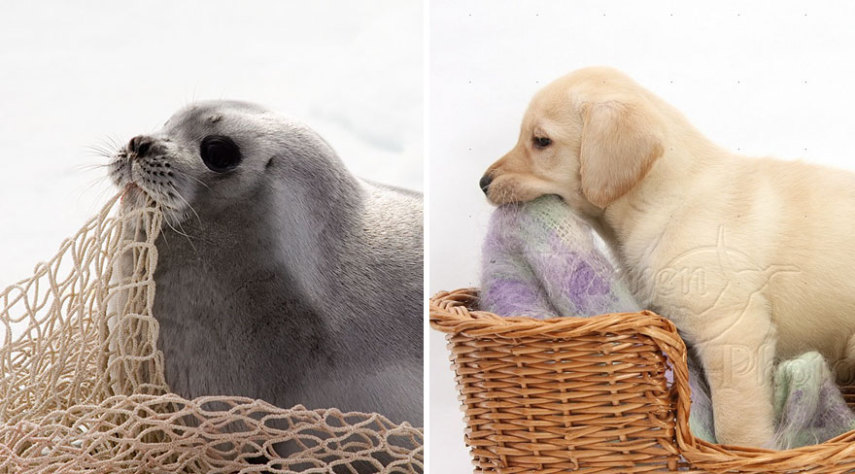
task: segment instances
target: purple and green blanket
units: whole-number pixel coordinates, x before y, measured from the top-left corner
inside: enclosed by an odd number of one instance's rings
[[[634,312],[640,309],[606,252],[588,224],[555,196],[547,196],[526,204],[501,206],[492,216],[482,254],[481,309],[506,316],[524,315],[539,318],[566,316],[583,317],[615,312]],[[855,415],[846,405],[825,360],[816,352],[808,352],[796,358],[779,363],[775,371],[776,444],[779,450],[820,443],[855,428]],[[716,443],[712,406],[703,370],[689,351],[690,386],[692,394],[692,408],[689,423],[695,437]]]

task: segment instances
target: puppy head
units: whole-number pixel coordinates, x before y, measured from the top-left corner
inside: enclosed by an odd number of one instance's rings
[[[664,151],[663,138],[663,121],[649,100],[649,93],[620,72],[607,68],[586,68],[559,79],[536,94],[525,114],[516,146],[502,158],[489,167],[481,181],[481,186],[489,201],[495,204],[529,201],[546,194],[557,194],[571,206],[593,216],[625,194],[641,181]]]

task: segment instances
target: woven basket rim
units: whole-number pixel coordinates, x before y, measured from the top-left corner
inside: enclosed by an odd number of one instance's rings
[[[610,313],[587,317],[568,317],[541,319],[524,316],[505,317],[484,311],[469,310],[478,303],[478,288],[462,288],[451,291],[440,291],[430,298],[430,324],[433,329],[448,334],[462,334],[475,338],[500,338],[511,339],[524,337],[567,338],[590,332],[611,332],[631,326],[654,340],[671,362],[674,373],[674,386],[676,421],[676,440],[682,456],[695,467],[717,472],[746,470],[750,472],[774,472],[806,469],[811,466],[832,467],[845,460],[855,463],[855,429],[820,444],[785,450],[776,450],[709,443],[693,436],[688,423],[691,404],[685,344],[671,321],[649,310],[632,313]],[[838,471],[824,470],[820,472],[848,472],[849,468]]]

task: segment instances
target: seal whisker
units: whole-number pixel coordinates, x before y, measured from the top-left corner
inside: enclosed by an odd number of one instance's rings
[[[87,152],[95,155],[100,157],[111,158],[115,153],[115,149],[107,147],[106,145],[87,145],[83,147]]]
[[[166,236],[165,231],[163,227],[161,227],[159,234],[163,239],[166,246],[166,247],[170,247],[169,246],[168,238]],[[166,220],[165,218],[164,221]]]
[[[100,175],[90,180],[87,184],[86,188],[88,189],[100,184],[104,182],[105,179],[108,179],[108,176]],[[110,188],[106,187],[100,191],[97,200],[100,201],[103,199],[104,195]]]
[[[107,146],[111,147],[116,150],[121,148],[123,147],[117,139],[109,135],[104,137],[104,141],[105,141]]]
[[[183,235],[187,238],[189,244],[193,250],[196,255],[200,254],[198,250],[192,241],[192,239],[188,233],[184,230],[183,226],[180,222],[176,222],[176,225],[181,228],[182,232],[183,233],[179,233]]]
[[[177,189],[174,189],[174,195],[183,201],[188,208],[192,211],[200,225],[203,224],[199,215],[189,202],[185,199]]]
[[[93,164],[79,164],[72,166],[72,170],[79,172],[87,171],[98,170],[105,168],[109,168],[113,163],[100,163],[96,164],[92,163]]]
[[[186,238],[194,253],[198,254],[198,250],[193,243],[191,237],[185,232],[180,231],[177,229],[170,223],[171,219],[165,218],[162,222],[166,223],[169,228],[176,233]],[[182,226],[176,220],[176,225]],[[183,226],[182,229],[183,231]]]
[[[191,179],[195,181],[206,188],[206,189],[210,190],[210,187],[205,183],[199,179],[193,176],[188,173],[186,173],[177,169],[172,168],[169,170],[177,175]]]
[[[102,174],[89,180],[85,187],[77,189],[75,193],[78,200],[82,199],[86,192],[96,186],[104,182],[108,177]],[[104,202],[105,194],[111,191],[110,186],[103,186],[91,202],[94,203]]]
[[[110,191],[110,187],[103,187],[96,197],[96,202],[100,202],[104,200],[105,195]],[[97,183],[100,182],[104,182],[100,179]]]

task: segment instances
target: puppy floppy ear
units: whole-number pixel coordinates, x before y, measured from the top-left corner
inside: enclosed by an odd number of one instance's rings
[[[583,113],[584,119],[581,142],[580,161],[581,189],[586,199],[598,207],[604,208],[626,193],[646,175],[654,163],[665,151],[661,138],[661,122],[649,109],[640,104],[625,103],[616,100],[606,102],[588,104]]]

